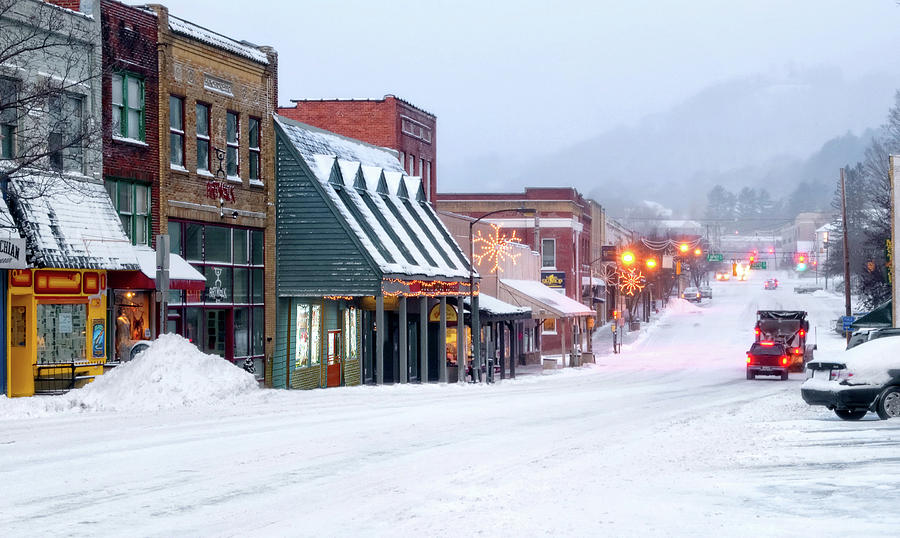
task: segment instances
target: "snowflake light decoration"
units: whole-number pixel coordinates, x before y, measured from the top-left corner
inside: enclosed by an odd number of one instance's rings
[[[500,268],[500,263],[507,259],[511,260],[514,265],[521,253],[513,251],[512,243],[519,243],[521,239],[517,237],[515,231],[508,237],[501,233],[501,228],[495,224],[491,224],[494,232],[490,235],[482,235],[481,230],[473,239],[473,245],[480,245],[480,251],[474,254],[475,262],[481,265],[483,258],[493,265],[489,272],[497,272]]]
[[[625,272],[620,272],[619,277],[619,289],[628,295],[634,296],[635,291],[642,291],[645,286],[644,279],[644,275],[638,270],[633,268]]]

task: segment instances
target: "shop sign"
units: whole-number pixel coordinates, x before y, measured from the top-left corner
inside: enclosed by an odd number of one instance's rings
[[[105,349],[106,345],[105,340],[105,320],[101,319],[94,319],[92,322],[92,354],[93,358],[103,358],[105,355]]]
[[[548,287],[558,289],[565,289],[566,272],[541,272],[541,283]]]
[[[213,269],[216,278],[214,282],[207,290],[208,299],[218,303],[229,298],[228,297],[227,288],[223,286],[221,279],[221,275],[224,269],[220,267],[214,267]]]
[[[458,322],[457,312],[454,306],[447,304],[446,307],[446,322]],[[429,322],[440,322],[440,304],[436,304],[431,308],[429,315]]]
[[[9,269],[21,269],[26,267],[25,253],[26,251],[25,244],[25,240],[21,238],[0,238],[0,268]]]
[[[206,184],[206,194],[209,199],[217,200],[222,200],[228,202],[235,202],[234,186],[226,184],[223,182],[216,179],[209,179]]]

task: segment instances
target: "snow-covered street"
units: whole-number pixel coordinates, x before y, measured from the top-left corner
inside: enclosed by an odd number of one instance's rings
[[[880,421],[872,414],[860,422],[843,422],[825,408],[809,408],[799,396],[802,373],[783,383],[775,377],[746,381],[744,354],[752,340],[757,308],[807,309],[821,356],[843,349],[843,340],[830,329],[843,307],[842,297],[823,293],[797,295],[787,278],[776,291],[764,291],[762,272],[747,282],[713,282],[713,298],[697,306],[676,302],[619,355],[599,356],[598,364],[544,375],[527,375],[495,385],[419,385],[298,391],[251,390],[215,403],[131,411],[55,410],[52,397],[0,401],[0,526],[6,535],[376,535],[445,536],[468,535],[697,535],[748,536],[771,535],[895,535],[900,521],[900,422]]]

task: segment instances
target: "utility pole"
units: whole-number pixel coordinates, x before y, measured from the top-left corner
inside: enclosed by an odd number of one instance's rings
[[[848,230],[847,225],[846,193],[844,168],[840,168],[842,216],[843,242],[844,271],[845,313],[847,317],[851,316],[850,267]],[[848,344],[850,339],[850,332],[847,330],[846,337]]]

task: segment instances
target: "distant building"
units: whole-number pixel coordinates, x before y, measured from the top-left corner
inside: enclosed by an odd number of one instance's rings
[[[392,149],[400,153],[398,157],[407,175],[422,177],[426,199],[431,202],[437,186],[436,163],[436,116],[394,95],[386,95],[381,99],[351,99],[291,100],[295,107],[279,107],[278,111],[280,115],[368,143]]]

